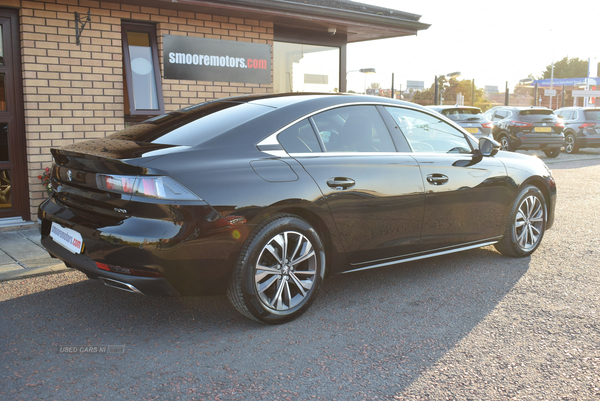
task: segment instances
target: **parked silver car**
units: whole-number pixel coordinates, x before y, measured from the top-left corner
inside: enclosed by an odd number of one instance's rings
[[[600,108],[570,107],[564,107],[566,108],[557,109],[554,113],[564,121],[564,131],[565,138],[564,149],[567,154],[577,153],[580,148],[593,147],[600,147]]]

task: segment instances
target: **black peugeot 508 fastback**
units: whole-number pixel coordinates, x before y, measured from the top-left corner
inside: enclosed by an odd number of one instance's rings
[[[541,160],[524,155],[498,151],[500,144],[487,137],[477,140],[449,119],[418,105],[384,98],[333,94],[275,94],[224,99],[203,103],[156,117],[102,139],[87,140],[53,150],[52,184],[55,192],[38,207],[42,243],[53,256],[109,286],[134,293],[180,296],[226,292],[233,305],[247,317],[267,323],[281,323],[298,317],[311,305],[324,278],[339,273],[357,271],[456,252],[494,244],[498,251],[512,257],[528,256],[538,248],[545,231],[553,224],[556,188],[550,171]]]

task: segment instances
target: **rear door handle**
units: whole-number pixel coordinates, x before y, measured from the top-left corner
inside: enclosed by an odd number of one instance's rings
[[[331,178],[327,180],[327,184],[328,186],[337,190],[342,190],[350,188],[354,186],[355,185],[355,181],[353,179],[344,177],[334,177],[336,178]]]
[[[443,185],[448,182],[449,178],[446,176],[442,174],[428,174],[426,178],[428,183],[432,184],[433,185]]]

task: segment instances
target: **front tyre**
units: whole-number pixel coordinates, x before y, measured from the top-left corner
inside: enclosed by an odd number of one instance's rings
[[[238,311],[249,318],[271,324],[285,323],[298,317],[306,311],[315,299],[325,273],[325,254],[322,242],[317,232],[307,221],[293,215],[276,215],[256,228],[242,249],[227,292],[229,300]]]
[[[495,248],[501,253],[507,256],[516,257],[524,257],[530,255],[537,249],[541,242],[546,229],[547,215],[547,208],[545,199],[541,191],[536,186],[526,186],[519,194],[512,208],[507,226],[503,237],[499,242],[495,244]]]

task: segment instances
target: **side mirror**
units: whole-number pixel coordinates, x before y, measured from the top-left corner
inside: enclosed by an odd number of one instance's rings
[[[500,143],[489,137],[481,137],[479,140],[479,150],[482,156],[487,157],[493,156],[498,153],[501,147]]]

